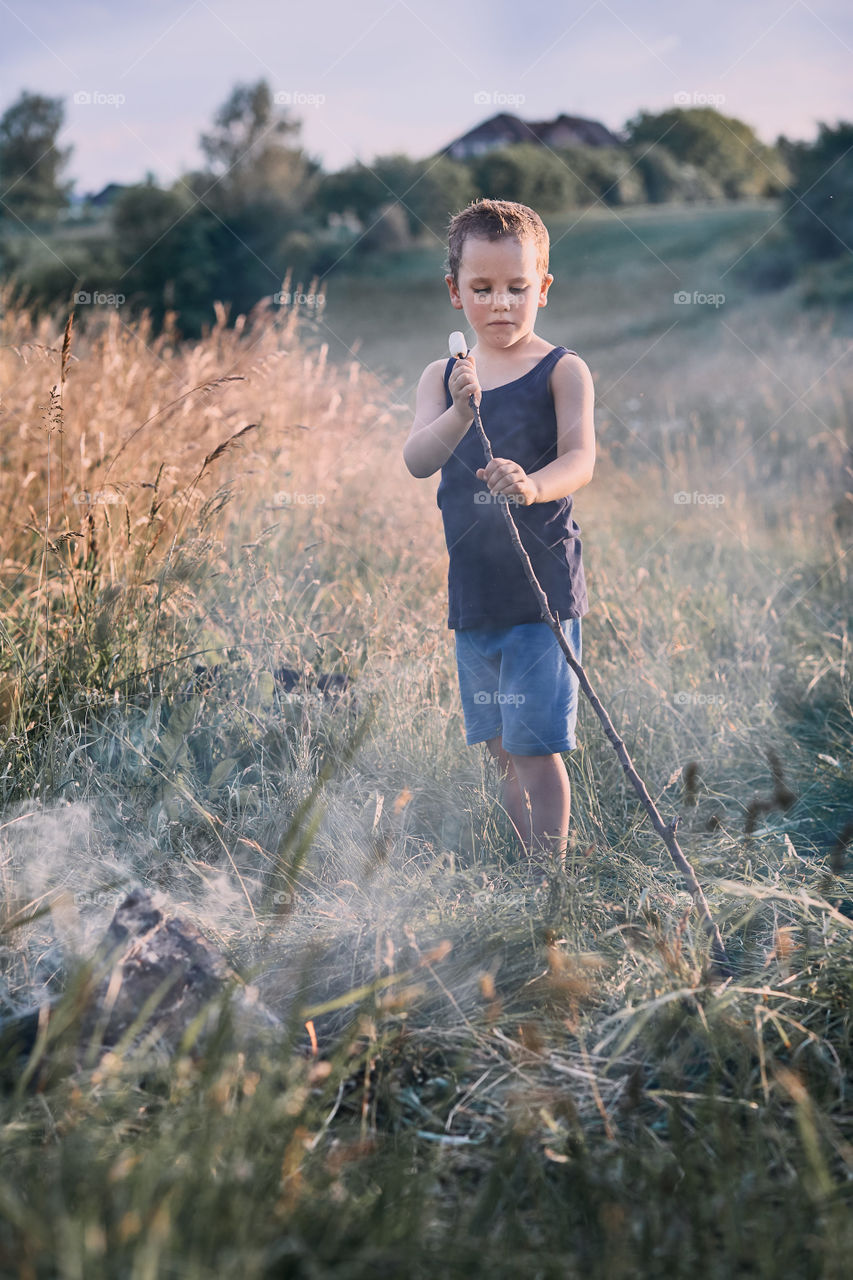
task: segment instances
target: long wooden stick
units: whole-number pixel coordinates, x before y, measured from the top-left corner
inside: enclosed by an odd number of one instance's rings
[[[508,502],[501,502],[510,537],[539,604],[542,619],[548,623],[580,685],[593,707],[626,773],[649,816],[655,829],[663,840],[675,865],[682,874],[711,938],[713,956],[718,968],[729,973],[731,968],[719,929],[712,916],[708,903],[692,867],[675,838],[678,816],[666,825],[635,768],[623,741],[616,731],[605,709],[590,683],[582,666],[573,655],[560,626],[551,612],[546,595],[534,572],[529,556],[520,539]],[[478,405],[472,394],[468,399],[487,460],[493,461],[492,447],[483,427]]]

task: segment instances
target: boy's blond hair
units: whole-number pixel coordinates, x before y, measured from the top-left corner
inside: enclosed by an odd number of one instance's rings
[[[541,278],[548,273],[550,240],[546,227],[537,213],[526,205],[515,202],[483,198],[474,201],[451,218],[448,228],[448,249],[446,269],[457,286],[465,237],[473,235],[495,240],[507,235],[514,236],[521,242],[529,238],[535,243],[537,255],[537,270]]]

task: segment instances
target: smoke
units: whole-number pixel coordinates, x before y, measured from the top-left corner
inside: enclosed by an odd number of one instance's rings
[[[2,870],[4,905],[4,961],[2,982],[7,999],[20,1000],[25,987],[31,996],[61,983],[61,974],[71,959],[90,952],[124,894],[129,870],[107,849],[99,848],[90,805],[84,802],[59,802],[47,808],[25,801],[7,810],[0,828],[0,866]]]
[[[136,884],[155,892],[159,908],[195,923],[259,989],[263,1000],[282,1013],[297,999],[311,1005],[335,999],[354,989],[420,969],[421,955],[453,934],[453,957],[447,977],[457,1000],[470,1008],[483,967],[482,949],[463,943],[462,926],[467,910],[454,921],[444,904],[462,896],[473,907],[471,872],[460,873],[449,850],[422,836],[422,810],[461,811],[458,799],[425,780],[414,797],[403,779],[414,776],[411,763],[399,757],[388,760],[382,741],[363,744],[357,767],[329,780],[291,837],[284,863],[305,835],[307,851],[292,881],[276,873],[275,851],[317,778],[309,752],[300,750],[281,796],[287,812],[242,827],[247,837],[210,838],[205,850],[191,828],[172,821],[167,832],[126,803],[104,793],[85,801],[25,802],[6,812],[0,825],[0,862],[7,920],[0,998],[8,1007],[26,1007],[61,989],[74,961],[91,956],[106,932],[116,909]]]
[[[222,933],[226,920],[240,928],[252,915],[243,888],[222,871],[190,869],[178,858],[174,859],[184,871],[174,875],[150,835],[115,837],[116,818],[104,803],[59,801],[45,807],[29,801],[8,809],[0,826],[0,855],[5,913],[5,984],[7,995],[20,999],[22,986],[30,987],[30,998],[44,986],[60,985],[63,974],[73,961],[91,955],[106,931],[115,911],[135,885],[142,884],[155,894],[159,906],[173,913],[188,912],[207,929]]]

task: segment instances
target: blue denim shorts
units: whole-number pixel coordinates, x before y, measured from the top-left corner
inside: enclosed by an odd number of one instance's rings
[[[455,630],[457,667],[468,746],[501,736],[503,749],[513,755],[542,755],[574,750],[578,697],[578,681],[549,625],[544,620],[501,628],[483,627]],[[576,661],[581,662],[581,618],[563,619],[560,625]]]

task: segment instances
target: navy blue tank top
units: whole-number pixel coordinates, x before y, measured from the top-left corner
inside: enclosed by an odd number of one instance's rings
[[[449,558],[448,581],[448,628],[501,627],[541,620],[539,605],[512,542],[500,502],[492,499],[487,483],[476,477],[476,470],[487,465],[481,441],[474,422],[441,469],[436,501],[441,511]],[[556,412],[547,380],[554,365],[569,349],[556,345],[527,374],[504,385],[483,392],[480,407],[483,426],[495,456],[518,462],[529,474],[557,459]],[[511,504],[511,512],[535,573],[546,594],[553,615],[559,619],[582,617],[589,609],[582,560],[581,530],[572,517],[573,499],[570,495],[553,501],[528,505]],[[448,409],[453,402],[447,383],[456,359],[449,358],[443,377]]]

